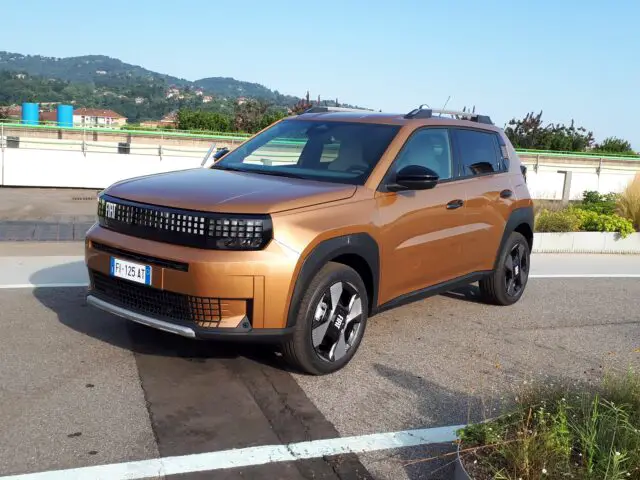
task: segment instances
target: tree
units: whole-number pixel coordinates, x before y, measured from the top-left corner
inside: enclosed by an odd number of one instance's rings
[[[291,113],[294,114],[300,114],[312,107],[312,103],[310,101],[310,95],[308,90],[304,99],[300,99],[291,109]]]
[[[594,142],[593,133],[582,127],[576,127],[572,119],[570,126],[551,124],[543,126],[542,117],[542,110],[539,114],[529,113],[521,120],[512,119],[505,129],[505,133],[516,149],[527,149],[581,152],[592,146]]]
[[[180,109],[177,114],[177,128],[181,130],[199,130],[221,132],[232,131],[232,117],[215,112],[207,112],[200,110],[196,110]]]
[[[633,154],[635,153],[632,148],[630,143],[628,141],[615,137],[607,137],[601,144],[597,144],[593,150],[595,152],[609,153],[626,154]]]

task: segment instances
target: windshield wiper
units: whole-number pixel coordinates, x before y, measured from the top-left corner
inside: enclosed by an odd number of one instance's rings
[[[247,170],[235,167],[228,166],[214,165],[210,168],[212,169],[216,169],[233,171],[242,172],[246,172]]]
[[[215,169],[226,170],[247,173],[254,173],[267,175],[278,176],[293,178],[306,179],[302,176],[294,173],[278,170],[245,169],[231,166],[217,166],[215,165],[210,168]]]
[[[242,170],[250,173],[255,173],[276,176],[280,176],[285,177],[302,179],[306,178],[297,174],[285,171],[275,170],[264,170],[253,169],[249,170]]]

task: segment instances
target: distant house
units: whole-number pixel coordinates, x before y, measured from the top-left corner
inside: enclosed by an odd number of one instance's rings
[[[83,108],[80,108],[73,111],[73,121],[75,126],[114,128],[120,127],[126,124],[127,118],[111,110]]]
[[[159,122],[159,126],[173,126],[173,127],[177,126],[178,121],[177,116],[177,111],[175,110],[168,114],[163,117]]]
[[[208,103],[212,101],[213,101],[213,96],[209,95],[204,95],[202,98],[202,102],[204,103]]]
[[[13,119],[17,119],[17,120],[21,119],[22,115],[22,107],[20,106],[11,106],[6,109],[6,111],[8,118]]]
[[[39,115],[39,119],[40,123],[45,124],[53,124],[57,123],[57,112],[55,111],[41,111]]]
[[[167,99],[176,97],[180,98],[181,97],[181,93],[179,89],[175,86],[171,86],[166,92],[165,97]]]

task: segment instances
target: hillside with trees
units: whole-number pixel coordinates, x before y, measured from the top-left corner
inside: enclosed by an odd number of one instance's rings
[[[59,58],[0,51],[0,117],[7,116],[3,106],[18,105],[24,102],[53,103],[71,103],[77,107],[98,108],[114,110],[127,118],[132,126],[142,121],[157,120],[172,112],[179,112],[177,128],[187,130],[254,132],[285,115],[298,113],[315,104],[334,106],[339,104],[338,100],[310,99],[308,91],[305,98],[284,94],[260,84],[238,80],[228,77],[210,77],[192,81],[156,72],[109,57],[100,55]],[[624,155],[634,153],[628,141],[615,137],[610,137],[597,144],[591,131],[572,122],[568,125],[543,124],[542,113],[530,112],[521,119],[512,119],[505,127],[505,132],[517,149],[589,152]]]
[[[48,57],[0,51],[0,105],[19,104],[26,101],[41,102],[61,102],[72,103],[79,107],[102,108],[111,109],[125,116],[132,123],[148,120],[157,120],[176,109],[200,109],[204,111],[232,114],[238,98],[257,99],[283,112],[296,105],[302,98],[280,93],[257,83],[242,81],[227,77],[210,77],[192,81],[159,73],[106,56],[97,55],[63,58]],[[336,105],[334,100],[322,102],[327,105]]]

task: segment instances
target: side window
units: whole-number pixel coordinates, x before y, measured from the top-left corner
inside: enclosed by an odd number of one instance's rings
[[[455,133],[459,152],[459,157],[462,170],[461,175],[462,177],[501,172],[503,170],[500,150],[497,137],[494,133],[467,129],[457,129]]]
[[[394,168],[396,172],[400,169],[408,165],[419,165],[430,168],[436,172],[441,180],[451,179],[453,175],[452,160],[448,129],[440,128],[424,128],[414,133],[403,147],[399,154]]]

